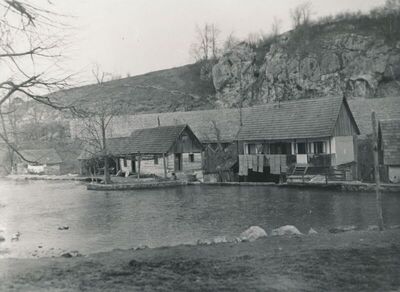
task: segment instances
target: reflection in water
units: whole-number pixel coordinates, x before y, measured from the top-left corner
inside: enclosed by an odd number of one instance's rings
[[[373,193],[346,193],[333,191],[312,189],[294,189],[274,187],[236,187],[193,186],[152,190],[109,192],[101,192],[87,191],[83,184],[66,182],[24,182],[0,181],[0,207],[0,230],[5,229],[1,234],[8,240],[0,244],[0,256],[26,257],[36,253],[39,245],[43,246],[42,253],[38,256],[46,256],[65,250],[77,250],[84,254],[120,248],[129,248],[145,245],[152,247],[196,242],[197,240],[221,235],[236,236],[253,224],[260,226],[268,232],[277,227],[288,224],[294,225],[303,232],[307,232],[311,226],[321,233],[337,225],[356,225],[362,228],[375,224],[375,202]],[[389,225],[400,224],[400,196],[393,194],[385,194],[383,200],[385,222]],[[19,230],[22,234],[20,242],[11,242],[10,237]],[[69,230],[59,231],[58,226],[70,226]],[[11,252],[3,254],[7,248]]]

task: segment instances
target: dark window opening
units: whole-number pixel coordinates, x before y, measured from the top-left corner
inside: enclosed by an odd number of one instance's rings
[[[269,152],[270,150],[270,154],[282,154],[286,155],[291,154],[291,144],[289,143],[273,143],[268,147],[270,147]]]
[[[194,154],[189,154],[188,156],[189,158],[189,162],[194,162]]]
[[[247,147],[247,154],[256,154],[256,145],[254,144],[248,144]]]
[[[125,157],[123,160],[123,166],[126,167],[127,167],[127,160]]]
[[[158,159],[158,158],[156,155],[154,158],[154,164],[157,165],[159,164]]]
[[[323,142],[314,142],[314,152],[315,154],[319,154],[324,153],[323,144]]]
[[[297,147],[298,149],[297,154],[307,154],[306,145],[306,143],[297,143]]]

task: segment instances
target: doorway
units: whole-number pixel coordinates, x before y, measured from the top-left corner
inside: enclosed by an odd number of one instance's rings
[[[175,153],[174,162],[174,171],[177,172],[183,171],[182,170],[182,154],[180,153]]]

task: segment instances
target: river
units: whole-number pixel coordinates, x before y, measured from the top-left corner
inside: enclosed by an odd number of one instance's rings
[[[212,186],[188,186],[162,189],[106,192],[98,191],[87,191],[84,184],[75,182],[20,181],[1,180],[0,185],[0,233],[6,240],[0,243],[0,257],[25,257],[56,256],[66,251],[76,250],[83,254],[112,250],[118,248],[125,249],[143,246],[155,247],[182,244],[193,244],[199,239],[206,239],[218,236],[237,236],[251,225],[259,225],[269,233],[272,229],[286,224],[295,225],[302,232],[306,233],[311,227],[320,232],[326,232],[333,227],[343,225],[354,225],[363,228],[376,224],[374,193],[346,193],[330,190],[285,188],[272,186],[264,187],[234,186],[230,187]],[[383,212],[386,225],[400,225],[400,194],[383,194]],[[22,235],[18,241],[9,240],[17,231]],[[58,230],[63,226],[67,226],[68,230]]]

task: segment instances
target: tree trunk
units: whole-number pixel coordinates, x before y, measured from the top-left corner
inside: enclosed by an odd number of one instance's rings
[[[109,170],[109,160],[107,155],[105,156],[104,157],[104,183],[106,184],[110,184],[111,182]]]
[[[383,231],[384,227],[383,221],[382,206],[382,200],[380,190],[380,177],[379,168],[378,147],[378,143],[377,124],[376,119],[375,112],[372,112],[372,117],[371,115],[372,120],[373,134],[373,145],[374,167],[375,174],[376,190],[376,205],[378,221],[379,230]]]
[[[167,167],[165,154],[163,152],[163,158],[162,156],[163,160],[164,175],[164,178],[167,178]]]
[[[111,182],[111,180],[109,170],[109,163],[107,150],[106,139],[106,131],[105,118],[102,118],[101,122],[102,140],[103,148],[104,166],[104,184],[110,184]]]

